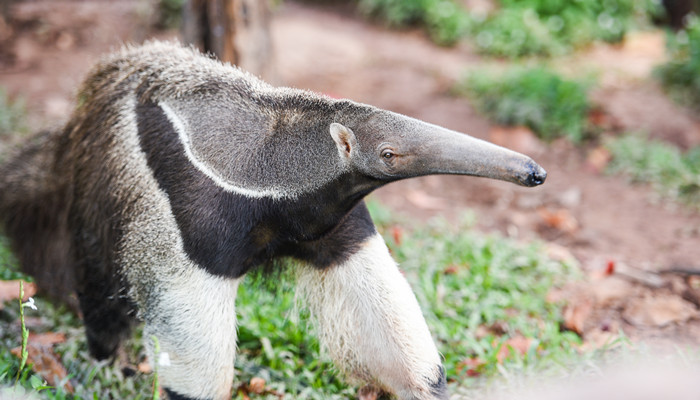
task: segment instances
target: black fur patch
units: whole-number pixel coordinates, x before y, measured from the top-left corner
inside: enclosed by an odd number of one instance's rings
[[[258,265],[267,264],[280,257],[292,257],[306,261],[321,268],[340,262],[356,251],[359,245],[376,231],[361,198],[378,185],[363,178],[349,175],[340,177],[323,188],[292,200],[275,200],[268,198],[251,198],[225,191],[189,162],[177,133],[161,108],[155,103],[138,104],[136,109],[140,142],[159,186],[167,193],[171,207],[182,236],[185,250],[190,258],[207,271],[219,276],[239,277]]]
[[[443,399],[448,400],[449,396],[447,389],[446,376],[444,368],[442,365],[438,366],[439,370],[439,374],[438,379],[434,381],[429,383],[430,387],[430,393],[438,399]]]
[[[203,399],[194,398],[182,395],[167,388],[164,388],[165,393],[166,392],[168,400],[205,400]]]

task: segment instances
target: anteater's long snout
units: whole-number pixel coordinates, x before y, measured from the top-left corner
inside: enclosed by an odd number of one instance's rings
[[[529,157],[508,149],[468,135],[415,120],[409,119],[411,130],[410,134],[404,136],[403,141],[408,151],[406,153],[412,155],[401,172],[406,177],[433,174],[453,174],[477,176],[507,181],[524,186],[531,187],[543,184],[547,176],[547,172]]]

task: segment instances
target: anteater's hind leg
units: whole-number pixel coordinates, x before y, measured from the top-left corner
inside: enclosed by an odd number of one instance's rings
[[[105,276],[102,282],[96,279],[88,283],[89,287],[78,293],[79,302],[83,315],[88,345],[91,355],[99,360],[115,357],[122,343],[129,335],[131,331],[133,318],[129,315],[131,308],[129,304],[123,297],[124,293]]]
[[[134,320],[133,312],[134,307],[127,298],[128,290],[124,281],[116,273],[116,269],[106,251],[93,236],[82,230],[77,247],[77,260],[80,260],[77,270],[80,275],[78,279],[78,299],[83,316],[89,350],[92,356],[100,360],[111,358],[116,356],[123,340],[129,337]]]
[[[321,270],[311,267],[303,268],[299,274],[298,285],[318,326],[320,339],[339,368],[358,383],[371,383],[397,395],[400,400],[435,400],[448,398],[443,366],[415,297],[390,255],[381,237],[377,234],[365,242],[360,249],[343,263]]]

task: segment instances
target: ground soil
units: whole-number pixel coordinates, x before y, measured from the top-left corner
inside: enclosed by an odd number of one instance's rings
[[[575,257],[586,275],[586,282],[575,284],[567,295],[572,303],[568,310],[572,326],[594,347],[620,328],[633,340],[659,340],[668,344],[681,343],[700,344],[699,295],[695,278],[655,272],[675,267],[700,270],[700,214],[658,197],[650,188],[630,185],[624,177],[607,175],[600,171],[606,156],[595,144],[576,147],[565,141],[543,144],[526,131],[498,128],[477,112],[468,99],[452,95],[449,88],[466,72],[482,66],[502,68],[506,62],[484,59],[466,43],[453,48],[436,47],[418,30],[395,31],[368,22],[347,6],[285,2],[275,10],[272,28],[275,50],[275,83],[302,88],[368,103],[483,138],[531,155],[550,173],[545,186],[527,189],[506,183],[474,178],[433,176],[393,183],[372,195],[396,211],[423,221],[436,216],[451,219],[467,209],[475,211],[479,230],[494,231],[523,240],[540,239],[553,257]],[[150,37],[176,37],[176,32],[155,31],[152,27],[153,13],[146,1],[74,1],[36,0],[15,4],[10,25],[0,29],[0,85],[27,102],[32,130],[59,124],[68,117],[77,85],[98,56],[126,42],[139,42]],[[554,63],[562,71],[574,77],[597,73],[599,84],[592,94],[608,134],[638,129],[684,148],[700,144],[700,125],[690,112],[671,101],[650,77],[653,66],[665,60],[662,31],[631,34],[623,45],[598,45]]]

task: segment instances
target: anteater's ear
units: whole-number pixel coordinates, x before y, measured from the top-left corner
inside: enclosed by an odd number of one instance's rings
[[[330,128],[330,133],[336,144],[341,158],[345,160],[349,160],[354,152],[357,145],[357,141],[353,131],[339,123],[331,123]]]

